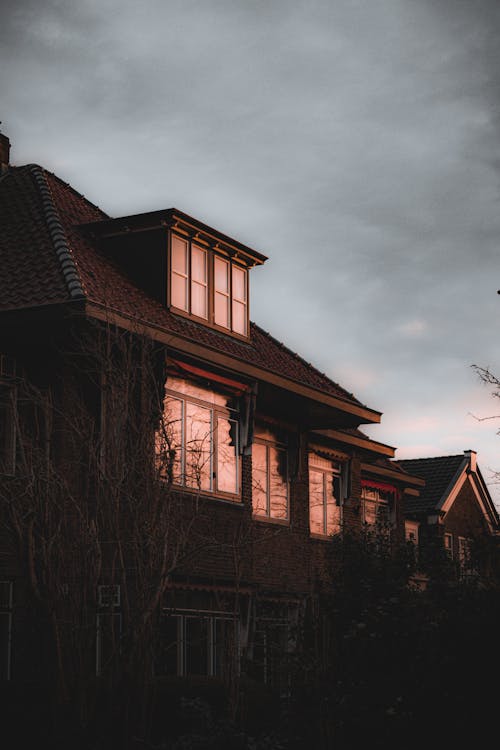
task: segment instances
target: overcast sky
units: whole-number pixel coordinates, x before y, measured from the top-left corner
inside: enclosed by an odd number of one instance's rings
[[[500,422],[475,420],[500,411],[469,365],[476,363],[500,372],[499,298],[500,278],[500,3],[494,0],[241,0],[4,0],[0,10],[0,119],[11,140],[13,164],[36,162],[57,174],[113,216],[175,206],[270,256],[265,266],[252,271],[251,318],[373,408],[383,412],[382,424],[366,429],[371,437],[397,447],[396,458],[444,455],[475,448],[486,481],[500,466]],[[500,491],[490,483],[495,502],[500,506]]]

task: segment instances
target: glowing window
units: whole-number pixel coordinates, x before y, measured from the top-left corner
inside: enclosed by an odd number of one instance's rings
[[[220,493],[234,496],[239,493],[238,420],[237,406],[232,397],[176,377],[168,377],[163,416],[156,434],[156,462],[160,476],[174,484],[205,492]]]
[[[377,488],[363,487],[362,494],[363,522],[368,525],[387,526],[389,523],[389,494]]]
[[[211,324],[243,336],[248,336],[248,274],[247,269],[234,260],[221,255],[187,238],[171,232],[171,243],[170,303],[172,307],[204,320]]]
[[[226,328],[230,328],[230,303],[229,262],[216,256],[214,259],[214,287],[215,291],[214,304],[214,321],[216,324]]]
[[[339,463],[312,453],[309,456],[309,514],[311,534],[328,536],[340,532],[341,522],[341,467]]]
[[[256,439],[252,447],[252,502],[254,515],[265,518],[287,520],[289,516],[288,499],[287,464],[287,456],[285,448],[263,440]]]
[[[232,270],[232,330],[245,336],[247,332],[247,296],[246,271],[239,267],[233,265]]]

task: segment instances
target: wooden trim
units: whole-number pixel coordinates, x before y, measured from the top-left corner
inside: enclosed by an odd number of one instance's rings
[[[396,449],[390,446],[372,440],[368,438],[364,439],[363,438],[345,433],[339,430],[329,429],[324,430],[314,430],[315,433],[337,441],[342,442],[369,450],[371,452],[381,454],[393,459]],[[380,423],[380,418],[376,421]]]
[[[411,475],[403,475],[395,470],[389,468],[381,467],[366,463],[361,463],[361,471],[370,474],[385,476],[406,485],[413,485],[421,487],[425,487],[425,480]]]

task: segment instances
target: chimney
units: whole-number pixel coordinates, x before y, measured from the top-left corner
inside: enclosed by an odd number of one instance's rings
[[[1,133],[0,134],[0,176],[4,174],[8,170],[9,166],[10,146],[10,142],[8,137]]]
[[[472,450],[465,450],[464,453],[465,457],[469,459],[469,468],[471,472],[475,472],[477,467],[477,455],[476,451]]]

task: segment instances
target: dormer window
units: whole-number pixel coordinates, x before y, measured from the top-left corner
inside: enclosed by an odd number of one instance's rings
[[[246,268],[233,259],[221,255],[195,241],[176,233],[171,232],[171,243],[170,305],[175,309],[206,321],[215,326],[243,336],[248,336],[248,274]]]
[[[174,208],[80,225],[80,231],[98,241],[100,251],[118,265],[130,279],[148,294],[180,316],[189,317],[209,327],[239,338],[247,339],[250,333],[249,314],[249,270],[267,261],[266,256],[255,250]]]

